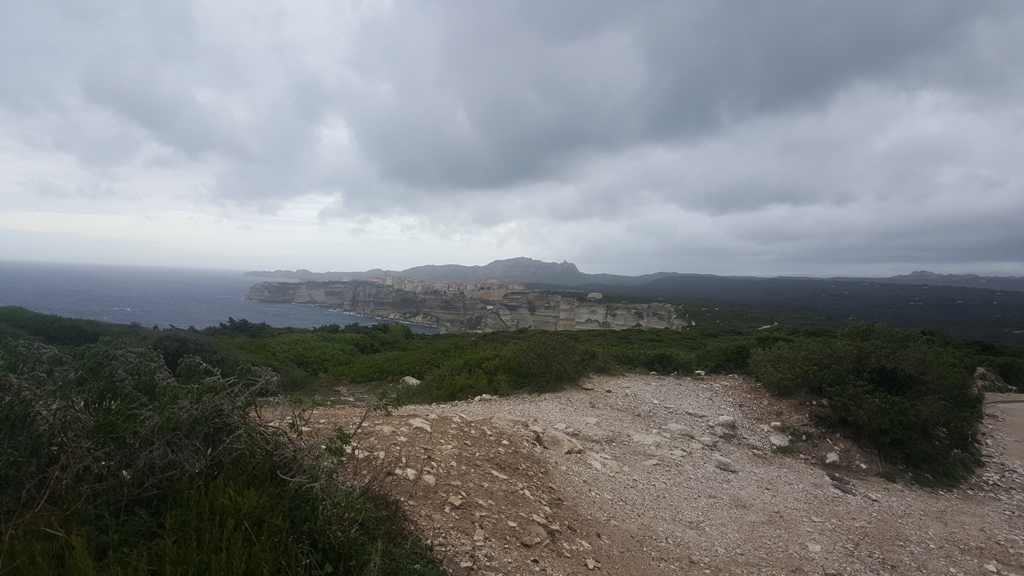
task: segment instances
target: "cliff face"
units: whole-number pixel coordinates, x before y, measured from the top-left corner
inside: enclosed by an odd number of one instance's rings
[[[337,308],[362,315],[402,320],[436,326],[441,332],[496,331],[526,328],[549,330],[656,328],[680,329],[690,324],[688,319],[678,316],[672,306],[662,303],[619,303],[581,302],[573,298],[524,290],[510,291],[497,299],[490,300],[469,296],[465,293],[436,291],[414,292],[369,281],[342,282],[260,283],[251,288],[246,298],[254,301],[303,304]]]

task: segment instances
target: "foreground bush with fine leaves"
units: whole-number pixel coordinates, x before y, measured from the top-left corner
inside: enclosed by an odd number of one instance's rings
[[[182,360],[173,375],[157,352],[108,341],[63,351],[32,341],[0,341],[0,575],[73,574],[443,574],[427,548],[408,533],[396,506],[383,497],[361,492],[339,478],[347,435],[339,433],[322,453],[305,450],[289,435],[251,419],[256,397],[274,384],[274,374],[258,369],[242,369],[230,379],[191,356]]]
[[[875,447],[881,457],[892,463],[906,467],[916,481],[924,484],[955,485],[967,478],[980,463],[976,432],[982,417],[982,396],[974,390],[971,375],[973,367],[952,348],[948,338],[934,333],[896,328],[879,324],[853,323],[832,339],[799,339],[752,351],[749,364],[750,371],[770,391],[783,395],[808,394],[826,399],[827,411],[823,416],[824,423],[846,429],[859,439]]]

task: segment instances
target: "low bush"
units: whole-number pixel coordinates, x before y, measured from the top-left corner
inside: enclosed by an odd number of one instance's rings
[[[599,356],[603,356],[609,360],[608,364],[623,369],[641,370],[647,372],[656,372],[660,374],[668,374],[677,373],[688,374],[697,368],[692,351],[666,347],[648,348],[644,346],[632,345],[627,347],[616,347],[602,346],[597,349]]]
[[[64,346],[75,346],[96,343],[100,339],[103,326],[109,326],[101,322],[90,320],[65,318],[33,312],[21,307],[5,306],[0,308],[0,335],[15,338],[29,336],[53,345]]]
[[[1009,357],[999,357],[995,358],[985,358],[980,361],[981,364],[994,371],[1002,378],[1005,383],[1014,388],[1019,392],[1024,392],[1024,359]]]
[[[873,445],[882,457],[893,463],[906,466],[915,479],[924,484],[955,485],[970,475],[980,463],[977,441],[977,428],[983,416],[981,395],[974,391],[969,364],[933,334],[875,324],[855,323],[841,331],[836,339],[801,339],[752,351],[750,361],[751,372],[771,391],[783,395],[808,394],[827,399],[829,424],[847,429],[858,438]]]
[[[232,375],[244,361],[227,351],[215,340],[207,336],[183,330],[168,330],[159,332],[149,340],[149,347],[159,352],[169,370],[174,374],[182,360],[190,356],[200,358],[205,363],[216,368],[226,375]]]
[[[461,346],[448,347],[441,363],[425,374],[422,384],[413,389],[402,390],[398,398],[399,402],[432,402],[458,400],[482,394],[503,395],[518,392],[540,393],[558,390],[568,384],[576,382],[594,371],[597,355],[592,349],[579,344],[571,335],[544,331],[523,331],[515,333],[494,333],[463,342]]]
[[[377,496],[363,497],[338,476],[344,453],[333,440],[328,451],[309,449],[288,434],[251,418],[257,398],[276,383],[274,373],[250,367],[229,378],[192,356],[181,358],[173,375],[157,352],[106,340],[64,352],[38,342],[5,340],[0,347],[0,573],[13,575],[78,574],[443,574],[425,546],[410,535],[398,510]]]
[[[698,368],[708,373],[746,373],[751,352],[755,345],[749,338],[736,341],[714,342],[702,348],[696,355],[695,364]]]

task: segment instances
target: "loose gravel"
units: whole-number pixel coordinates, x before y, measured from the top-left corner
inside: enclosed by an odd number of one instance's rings
[[[393,495],[400,499],[417,529],[446,561],[453,574],[771,574],[889,575],[906,574],[1024,574],[1024,470],[1020,461],[1007,457],[1004,449],[1016,442],[998,405],[990,406],[984,429],[986,465],[973,480],[953,492],[930,490],[878,478],[881,462],[838,435],[818,432],[808,425],[814,404],[771,397],[754,381],[740,376],[692,378],[633,375],[595,378],[563,392],[404,408],[388,418],[375,418],[357,439],[352,459],[371,463]],[[321,409],[312,418],[322,426],[350,423],[352,412]],[[572,443],[554,445],[552,430],[563,433]],[[772,446],[772,436],[794,442],[783,450]]]

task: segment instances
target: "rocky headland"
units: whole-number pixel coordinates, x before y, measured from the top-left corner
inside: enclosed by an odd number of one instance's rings
[[[394,277],[371,280],[285,282],[265,282],[254,285],[246,295],[247,300],[276,303],[291,303],[333,308],[362,315],[428,325],[447,333],[508,331],[526,328],[549,330],[653,328],[681,329],[693,324],[678,307],[658,302],[601,302],[599,293],[577,297],[527,290],[521,284],[494,282],[426,282]]]

